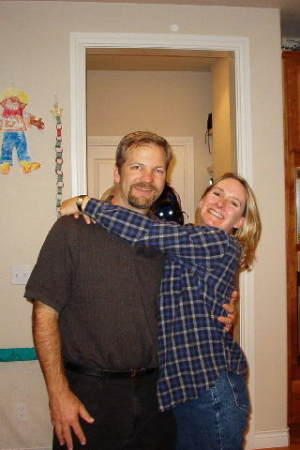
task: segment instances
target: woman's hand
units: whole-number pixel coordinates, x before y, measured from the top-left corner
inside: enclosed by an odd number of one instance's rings
[[[61,216],[68,215],[73,215],[75,219],[78,219],[81,215],[87,224],[95,223],[95,221],[93,220],[88,216],[84,214],[84,209],[86,205],[90,199],[90,197],[86,196],[83,198],[79,196],[64,200],[62,203],[60,211],[61,212]],[[77,202],[79,201],[81,208],[82,211],[79,210]],[[78,200],[82,198],[81,202]]]

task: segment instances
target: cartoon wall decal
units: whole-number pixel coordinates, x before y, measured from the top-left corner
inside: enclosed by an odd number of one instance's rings
[[[0,129],[3,133],[3,140],[0,155],[0,174],[8,174],[13,164],[13,160],[12,153],[14,148],[20,164],[25,175],[41,167],[40,162],[33,162],[28,149],[25,133],[30,126],[34,126],[40,129],[44,129],[44,122],[39,118],[25,111],[25,109],[29,101],[28,95],[24,92],[16,88],[10,88],[3,93],[0,97],[1,112],[0,113]]]

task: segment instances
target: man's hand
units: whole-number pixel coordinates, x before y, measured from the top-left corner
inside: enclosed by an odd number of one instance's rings
[[[87,224],[96,223],[90,217],[84,214],[80,213],[76,204],[78,197],[74,197],[63,201],[61,207],[60,211],[62,216],[67,215],[73,215],[77,220],[82,215],[84,219]],[[87,203],[90,198],[90,197],[86,196],[83,200],[81,205],[83,210]]]
[[[230,331],[235,322],[236,321],[238,312],[237,311],[237,303],[239,299],[239,291],[235,290],[234,290],[231,295],[230,302],[229,304],[224,304],[222,305],[227,314],[226,316],[220,316],[218,317],[218,321],[224,324],[224,328],[227,332]]]
[[[56,310],[40,301],[35,300],[33,306],[32,322],[34,343],[45,380],[49,398],[49,403],[52,423],[55,429],[55,432],[61,445],[66,444],[68,450],[73,450],[71,428],[82,444],[86,443],[86,439],[79,423],[79,417],[92,424],[94,420],[90,415],[80,401],[71,391],[65,374],[61,350],[61,338],[59,326],[59,315]]]
[[[53,396],[51,396],[49,402],[51,417],[51,421],[59,442],[61,446],[65,444],[68,450],[73,450],[72,434],[72,430],[82,445],[86,445],[86,438],[79,421],[79,417],[89,423],[93,423],[94,419],[90,415],[81,401],[67,388],[63,392],[57,393]]]

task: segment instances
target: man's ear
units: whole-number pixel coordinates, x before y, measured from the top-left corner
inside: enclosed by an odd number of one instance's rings
[[[120,184],[118,183],[120,183],[120,179],[119,168],[116,166],[115,166],[113,175],[114,183]]]
[[[245,218],[246,217],[242,217],[236,222],[237,223],[233,225],[233,228],[238,229],[244,224]]]

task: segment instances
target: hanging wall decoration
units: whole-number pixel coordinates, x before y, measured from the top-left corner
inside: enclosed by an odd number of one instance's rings
[[[56,121],[56,133],[55,152],[56,156],[55,157],[55,162],[56,184],[57,188],[56,197],[56,205],[57,217],[60,217],[60,210],[62,199],[63,189],[64,185],[62,165],[63,165],[63,159],[62,155],[63,151],[62,144],[62,113],[63,109],[58,107],[58,103],[59,102],[55,101],[53,110],[51,111]]]
[[[41,118],[38,118],[25,110],[29,102],[29,98],[26,93],[16,88],[10,88],[3,93],[0,97],[0,103],[1,107],[0,116],[0,130],[3,134],[3,140],[0,155],[0,173],[4,175],[8,174],[13,164],[13,157],[12,153],[15,148],[17,157],[24,173],[27,174],[35,170],[40,168],[41,164],[38,162],[33,162],[29,152],[25,133],[30,126],[34,126],[40,129],[44,129],[44,123]]]

